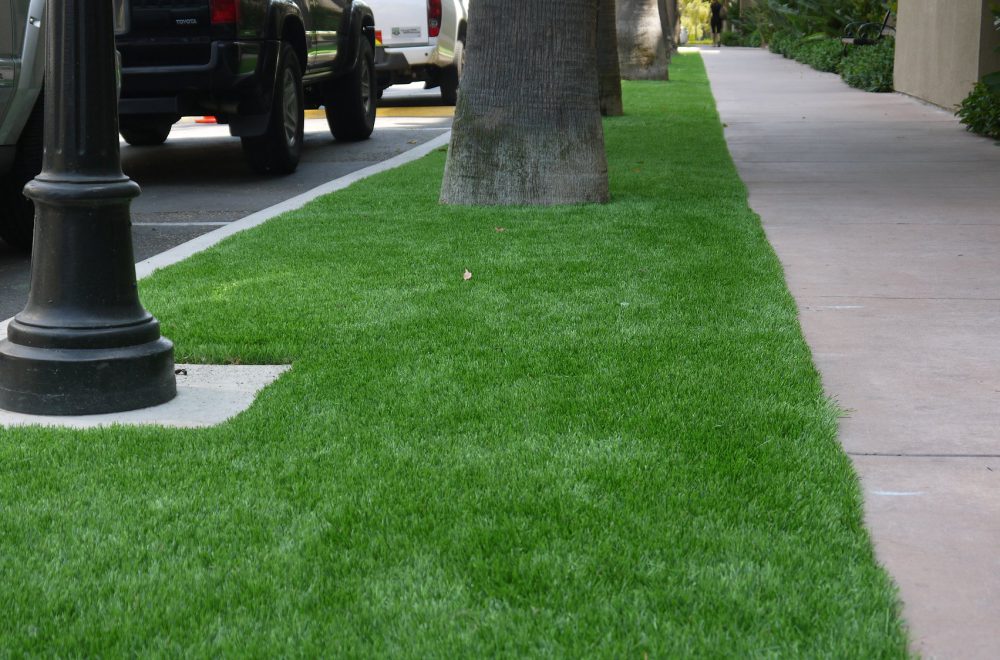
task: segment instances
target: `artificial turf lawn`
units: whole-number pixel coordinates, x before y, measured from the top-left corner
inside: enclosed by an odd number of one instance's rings
[[[670,83],[626,83],[627,116],[606,122],[614,202],[608,205],[537,209],[442,208],[437,204],[444,154],[382,174],[239,236],[142,283],[143,299],[176,344],[179,361],[295,364],[247,413],[216,429],[7,430],[0,444],[0,645],[6,653],[117,654],[428,656],[536,655],[627,657],[687,655],[885,657],[907,654],[892,585],[875,563],[862,520],[857,480],[836,440],[836,410],[825,400],[780,269],[732,165],[699,56],[682,54],[672,64]]]

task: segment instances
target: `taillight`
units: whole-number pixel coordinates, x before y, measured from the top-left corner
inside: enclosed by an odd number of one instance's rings
[[[211,0],[211,25],[238,23],[240,12],[240,0]]]
[[[430,37],[438,37],[441,29],[442,15],[442,4],[441,0],[428,0],[428,33]]]

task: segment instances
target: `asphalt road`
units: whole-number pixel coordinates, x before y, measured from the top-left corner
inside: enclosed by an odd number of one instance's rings
[[[307,119],[302,160],[295,174],[279,177],[255,175],[244,163],[239,140],[229,136],[227,127],[183,121],[175,126],[165,145],[154,147],[134,147],[122,144],[122,170],[142,187],[142,195],[132,203],[134,253],[138,262],[212,230],[314,188],[326,182],[400,154],[443,133],[451,124],[449,109],[438,105],[438,92],[414,85],[387,89],[372,138],[358,143],[335,143],[324,119]],[[11,317],[24,308],[29,288],[30,257],[11,250],[0,240],[0,320]]]

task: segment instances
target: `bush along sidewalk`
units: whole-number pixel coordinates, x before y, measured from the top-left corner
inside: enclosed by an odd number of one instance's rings
[[[839,41],[825,38],[808,39],[802,40],[792,53],[792,57],[798,61],[820,71],[836,73],[840,73],[842,63],[844,59],[844,47]]]
[[[5,430],[0,438],[0,638],[9,656],[383,657],[906,657],[907,643],[891,581],[877,564],[864,526],[858,480],[836,437],[838,410],[825,398],[781,271],[729,156],[702,62],[698,55],[677,55],[669,82],[625,83],[626,116],[605,122],[613,200],[610,204],[551,208],[457,208],[438,205],[444,152],[371,178],[233,238],[141,282],[144,302],[176,345],[178,361],[294,364],[248,411],[216,429],[116,428],[85,431]]]
[[[984,83],[980,82],[974,88],[968,97],[962,101],[956,114],[969,131],[1000,140],[1000,93],[994,91]]]
[[[875,44],[870,46],[850,46],[848,56],[841,62],[839,70],[841,76],[848,85],[868,92],[890,92],[894,91],[893,78],[895,38],[885,37]]]
[[[820,71],[839,73],[844,81],[850,86],[870,92],[893,92],[893,75],[895,39],[886,36],[873,45],[845,47],[839,39],[820,36],[802,38],[788,32],[776,32],[768,45],[772,52],[808,65]]]
[[[970,94],[960,105],[956,114],[969,131],[1000,140],[1000,72],[994,72],[983,77],[981,81],[976,84]],[[994,28],[1000,32],[1000,6],[994,6],[992,10]],[[994,50],[1000,51],[1000,47]]]

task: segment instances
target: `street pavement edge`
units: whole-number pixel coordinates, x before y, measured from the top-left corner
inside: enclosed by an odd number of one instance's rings
[[[235,221],[140,262],[136,263],[136,278],[142,279],[161,269],[174,264],[216,245],[228,237],[255,227],[281,214],[299,209],[317,198],[343,189],[357,182],[379,173],[393,169],[423,157],[440,148],[448,146],[451,136],[451,129],[443,134],[394,157],[330,181],[301,194]],[[12,317],[0,322],[0,339],[5,338],[8,325]]]

